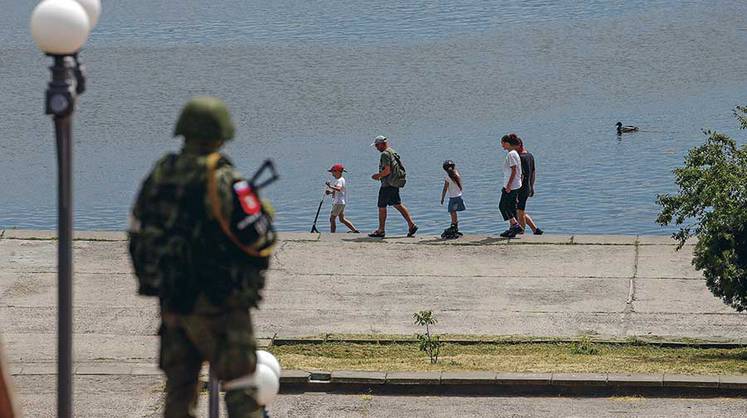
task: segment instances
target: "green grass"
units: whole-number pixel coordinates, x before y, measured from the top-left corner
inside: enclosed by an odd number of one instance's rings
[[[579,343],[518,343],[507,344],[499,342],[483,344],[465,345],[444,343],[438,364],[431,365],[426,354],[418,350],[417,343],[397,343],[393,344],[328,342],[320,344],[298,344],[270,347],[285,369],[317,370],[416,371],[432,371],[483,370],[507,372],[647,373],[700,374],[747,374],[747,348],[731,349],[665,348],[650,345],[632,344],[601,344],[585,340]]]

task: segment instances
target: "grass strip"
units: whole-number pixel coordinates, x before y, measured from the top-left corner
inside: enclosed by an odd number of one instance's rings
[[[505,344],[499,342],[483,344],[467,345],[444,343],[437,365],[431,364],[426,354],[420,351],[417,343],[404,342],[392,344],[327,342],[323,343],[274,346],[270,349],[279,359],[284,368],[306,370],[415,371],[470,371],[527,372],[610,373],[657,373],[707,375],[734,375],[747,374],[747,348],[723,349],[681,348],[666,348],[642,345],[600,344],[587,341],[573,343]]]
[[[446,343],[461,345],[479,344],[486,343],[492,344],[496,343],[505,344],[575,343],[581,341],[588,341],[599,344],[622,345],[652,345],[658,347],[683,348],[747,348],[747,342],[739,342],[735,340],[710,340],[682,337],[676,339],[656,336],[615,338],[611,337],[598,337],[590,335],[584,335],[577,337],[537,337],[517,335],[487,335],[439,334],[440,340]],[[276,335],[272,340],[272,345],[293,345],[304,342],[313,343],[359,343],[394,344],[412,342],[417,342],[417,338],[413,335],[391,334],[345,334],[327,333],[315,336],[305,336],[288,338]]]

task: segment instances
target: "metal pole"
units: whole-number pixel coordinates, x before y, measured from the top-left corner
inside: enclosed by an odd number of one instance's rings
[[[57,406],[58,418],[73,418],[72,396],[72,298],[72,228],[72,148],[71,123],[75,100],[75,84],[74,80],[75,62],[71,56],[54,55],[54,64],[50,69],[53,74],[46,93],[46,113],[54,116],[58,172],[58,351]]]
[[[58,180],[58,324],[58,417],[72,417],[72,309],[72,200],[72,181],[71,176],[72,154],[71,127],[71,116],[55,117],[55,123],[57,142]]]
[[[219,392],[220,388],[219,381],[213,370],[213,367],[209,367],[208,397],[208,414],[209,418],[218,418],[220,410],[220,403]]]

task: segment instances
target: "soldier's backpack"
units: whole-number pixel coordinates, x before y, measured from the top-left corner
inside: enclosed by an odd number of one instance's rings
[[[204,195],[204,183],[192,181],[179,171],[176,154],[170,154],[163,158],[143,184],[133,210],[133,215],[128,233],[129,237],[129,248],[134,270],[138,280],[138,293],[147,296],[163,296],[167,294],[176,299],[188,299],[187,295],[196,294],[197,284],[194,278],[194,267],[191,263],[205,213],[203,201],[200,197]]]
[[[138,282],[138,293],[147,296],[159,296],[173,310],[189,312],[197,295],[203,291],[213,303],[219,303],[238,288],[243,303],[256,306],[264,280],[258,272],[266,269],[276,238],[271,218],[260,201],[256,191],[278,178],[270,162],[262,166],[269,166],[274,175],[271,179],[253,187],[256,176],[248,181],[236,181],[233,186],[233,215],[230,220],[222,218],[217,190],[215,171],[219,165],[231,164],[216,153],[208,156],[204,162],[204,170],[195,170],[193,164],[181,167],[176,155],[170,155],[161,160],[143,185],[133,210],[134,220],[129,232],[131,257]],[[211,203],[213,217],[208,216],[205,200],[206,195]]]
[[[390,149],[388,149],[384,152],[388,152],[393,159],[397,163],[391,165],[391,172],[388,177],[387,181],[391,186],[399,188],[403,188],[406,183],[406,171],[405,167],[402,163],[400,158],[398,154]]]

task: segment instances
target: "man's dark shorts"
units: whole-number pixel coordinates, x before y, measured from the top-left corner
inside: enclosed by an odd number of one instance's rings
[[[382,186],[379,191],[378,200],[378,208],[385,208],[388,206],[397,205],[401,204],[401,200],[399,192],[399,188],[390,186]]]
[[[517,197],[517,209],[520,210],[524,211],[526,209],[526,205],[527,201],[530,196],[530,192],[529,187],[523,186],[518,190]]]

